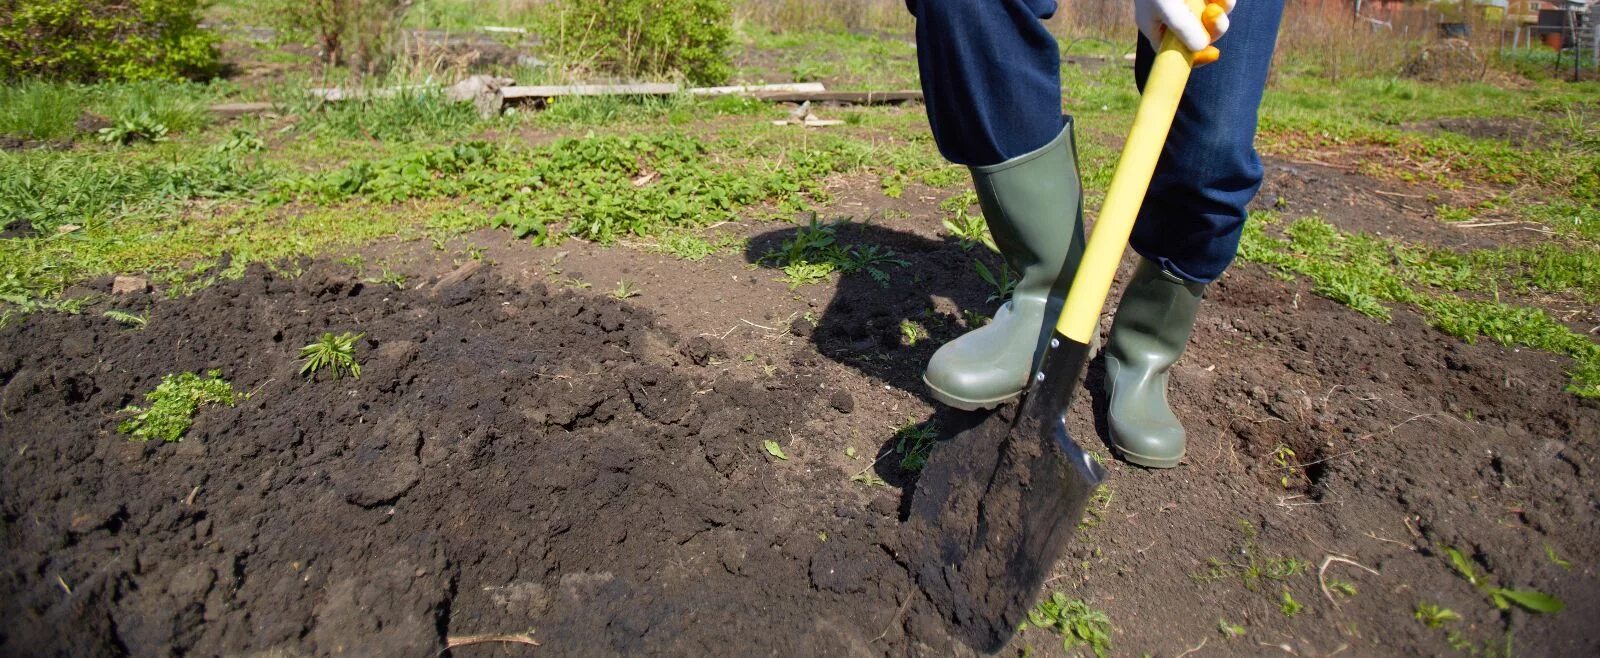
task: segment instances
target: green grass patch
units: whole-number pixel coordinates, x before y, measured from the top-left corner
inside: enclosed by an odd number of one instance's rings
[[[144,396],[147,406],[143,407],[131,405],[121,411],[132,416],[118,424],[118,431],[129,435],[132,440],[143,441],[154,439],[170,442],[179,441],[192,425],[194,415],[200,406],[214,404],[233,405],[240,395],[229,382],[221,378],[221,370],[210,370],[204,378],[192,372],[164,375],[160,384]]]
[[[1407,304],[1417,309],[1431,325],[1471,344],[1483,336],[1507,346],[1519,345],[1567,356],[1574,360],[1568,391],[1583,397],[1600,397],[1600,344],[1571,329],[1542,309],[1511,304],[1495,299],[1474,299],[1452,294],[1461,290],[1481,290],[1502,281],[1514,289],[1570,292],[1593,300],[1599,292],[1591,267],[1599,257],[1594,250],[1580,246],[1567,251],[1556,245],[1486,251],[1462,256],[1443,251],[1411,247],[1390,239],[1341,232],[1320,218],[1301,218],[1284,227],[1280,238],[1266,232],[1279,221],[1271,214],[1256,214],[1246,226],[1239,256],[1287,272],[1309,277],[1316,292],[1374,318],[1389,321],[1391,304]]]

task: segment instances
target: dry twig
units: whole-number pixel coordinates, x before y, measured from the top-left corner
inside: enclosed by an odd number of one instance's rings
[[[539,642],[532,638],[530,633],[519,633],[517,634],[485,634],[458,636],[451,636],[446,638],[446,648],[451,649],[468,645],[486,643],[513,643],[534,646],[540,646]]]
[[[1325,597],[1337,607],[1339,605],[1332,595],[1326,584],[1325,572],[1332,563],[1341,563],[1351,565],[1359,568],[1373,575],[1382,575],[1377,571],[1358,563],[1353,560],[1338,556],[1332,555],[1326,555],[1319,568],[1318,575],[1319,586]]]

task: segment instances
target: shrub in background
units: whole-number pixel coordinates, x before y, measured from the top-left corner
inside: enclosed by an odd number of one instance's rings
[[[371,75],[384,71],[392,60],[394,43],[403,19],[414,3],[413,0],[273,0],[271,13],[277,26],[291,38],[309,41],[319,49],[324,63],[331,65],[345,64],[355,72]]]
[[[80,81],[203,78],[216,74],[218,65],[218,36],[199,27],[201,0],[0,0],[0,79],[12,80],[33,77]]]
[[[553,30],[557,49],[563,58],[613,74],[631,78],[664,76],[679,73],[696,84],[718,84],[728,79],[733,71],[729,49],[731,38],[731,12],[727,0],[562,0]]]

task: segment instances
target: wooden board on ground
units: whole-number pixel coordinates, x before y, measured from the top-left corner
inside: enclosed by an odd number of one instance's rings
[[[834,103],[868,105],[877,104],[891,104],[923,100],[922,92],[912,90],[895,91],[845,92],[834,91],[812,92],[783,92],[759,93],[754,96],[759,99],[774,102],[815,102],[819,103],[830,102]]]

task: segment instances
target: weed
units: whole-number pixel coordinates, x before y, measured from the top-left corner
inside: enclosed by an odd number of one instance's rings
[[[891,265],[906,267],[910,263],[896,257],[893,251],[875,245],[859,246],[843,246],[837,243],[835,225],[822,223],[813,216],[808,225],[799,228],[790,239],[786,240],[776,249],[764,255],[762,261],[769,261],[779,266],[785,274],[784,279],[792,291],[803,285],[823,281],[834,273],[848,274],[864,272],[885,288],[890,279],[885,267]]]
[[[1516,590],[1498,587],[1491,584],[1487,574],[1479,573],[1475,565],[1460,551],[1452,546],[1444,549],[1453,570],[1486,595],[1498,610],[1507,610],[1513,604],[1530,612],[1539,613],[1555,613],[1564,609],[1564,603],[1553,596],[1534,590]]]
[[[1303,611],[1304,606],[1293,598],[1289,590],[1283,589],[1279,602],[1279,611],[1287,617],[1292,617]]]
[[[144,329],[148,323],[148,317],[128,312],[114,309],[105,311],[102,316],[117,322],[129,328],[140,330]]]
[[[1330,579],[1327,586],[1329,590],[1347,598],[1353,597],[1357,595],[1358,591],[1355,585],[1351,582],[1338,579]]]
[[[978,202],[976,193],[969,191],[944,200],[939,206],[941,210],[950,213],[950,216],[942,220],[942,224],[947,231],[956,238],[963,249],[969,250],[980,243],[993,251],[998,251],[984,218],[981,214],[970,213],[970,207]]]
[[[1098,658],[1104,658],[1110,650],[1112,627],[1108,617],[1104,612],[1094,609],[1082,600],[1070,599],[1060,592],[1052,592],[1050,596],[1044,599],[1029,612],[1025,624],[1054,631],[1064,637],[1064,649],[1070,652],[1075,646],[1086,645]]]
[[[1214,582],[1238,577],[1247,590],[1257,591],[1261,580],[1285,581],[1306,571],[1309,566],[1306,562],[1295,557],[1263,555],[1258,542],[1258,532],[1254,524],[1242,519],[1238,524],[1245,537],[1237,553],[1245,558],[1244,562],[1234,561],[1224,562],[1215,558],[1208,559],[1208,569],[1204,573],[1192,574],[1191,578],[1199,582]]]
[[[770,440],[763,440],[763,447],[768,454],[777,459],[786,462],[789,458],[776,441]]]
[[[324,332],[317,341],[301,348],[300,357],[303,363],[299,374],[311,376],[324,369],[331,369],[336,379],[341,379],[346,373],[359,380],[361,368],[354,355],[355,343],[362,338],[365,334],[346,332],[336,336],[330,332]]]
[[[993,292],[986,298],[986,302],[991,302],[1009,299],[1012,294],[1017,283],[1015,275],[1008,265],[1002,264],[999,269],[998,275],[994,272],[980,260],[974,260],[973,265],[980,278],[991,286]]]
[[[903,319],[899,326],[903,345],[910,347],[929,337],[928,331],[920,324],[908,319]]]
[[[938,425],[931,421],[920,425],[913,418],[908,418],[904,423],[894,428],[894,437],[896,441],[895,452],[902,456],[899,465],[902,470],[915,472],[922,469],[937,442],[938,436]]]
[[[210,404],[224,404],[232,406],[240,394],[235,391],[231,384],[221,377],[221,370],[210,370],[204,378],[192,372],[165,375],[157,386],[144,396],[148,407],[126,406],[121,412],[134,414],[119,424],[118,431],[130,435],[131,440],[144,441],[155,439],[169,442],[179,441],[192,425],[193,417],[200,406]]]
[[[1438,628],[1448,623],[1452,623],[1460,620],[1460,616],[1451,609],[1441,607],[1435,604],[1423,602],[1417,604],[1414,613],[1414,618],[1423,623],[1430,628]]]
[[[1559,567],[1565,570],[1571,570],[1572,563],[1558,555],[1553,547],[1547,543],[1544,546],[1545,553],[1549,561]]]
[[[0,124],[0,134],[38,141],[61,140],[71,139],[76,130],[74,120],[81,114],[84,101],[83,94],[78,87],[40,81],[26,81],[19,84],[0,86]]]
[[[1246,634],[1245,626],[1233,624],[1219,617],[1218,622],[1218,627],[1219,631],[1224,638],[1231,639],[1242,637]]]
[[[235,127],[230,132],[229,136],[215,145],[214,150],[221,154],[237,156],[261,151],[265,146],[264,141],[254,132],[246,129]]]
[[[402,273],[391,269],[390,265],[386,263],[380,263],[380,273],[375,277],[365,278],[363,282],[382,285],[390,285],[397,289],[404,289],[408,278]]]
[[[118,119],[112,126],[100,129],[97,134],[97,138],[100,142],[109,144],[126,145],[141,141],[152,142],[167,141],[168,127],[154,120],[150,115],[142,113]]]
[[[1280,443],[1274,447],[1270,454],[1273,465],[1284,473],[1280,478],[1280,485],[1286,489],[1290,488],[1292,481],[1299,481],[1305,478],[1304,469],[1298,462],[1296,453],[1286,445]]]
[[[738,244],[739,240],[730,236],[723,236],[713,241],[687,231],[670,231],[661,237],[651,248],[655,251],[666,253],[682,260],[698,262],[720,251],[731,248]]]
[[[857,482],[876,487],[887,486],[887,482],[873,471],[870,466],[866,469],[857,473],[851,477],[851,481]]]
[[[636,286],[624,280],[619,280],[617,287],[608,294],[616,300],[624,300],[638,296],[641,294]]]
[[[1095,490],[1085,508],[1086,513],[1079,525],[1080,530],[1090,528],[1099,524],[1113,499],[1112,489],[1105,485],[1100,485]]]

